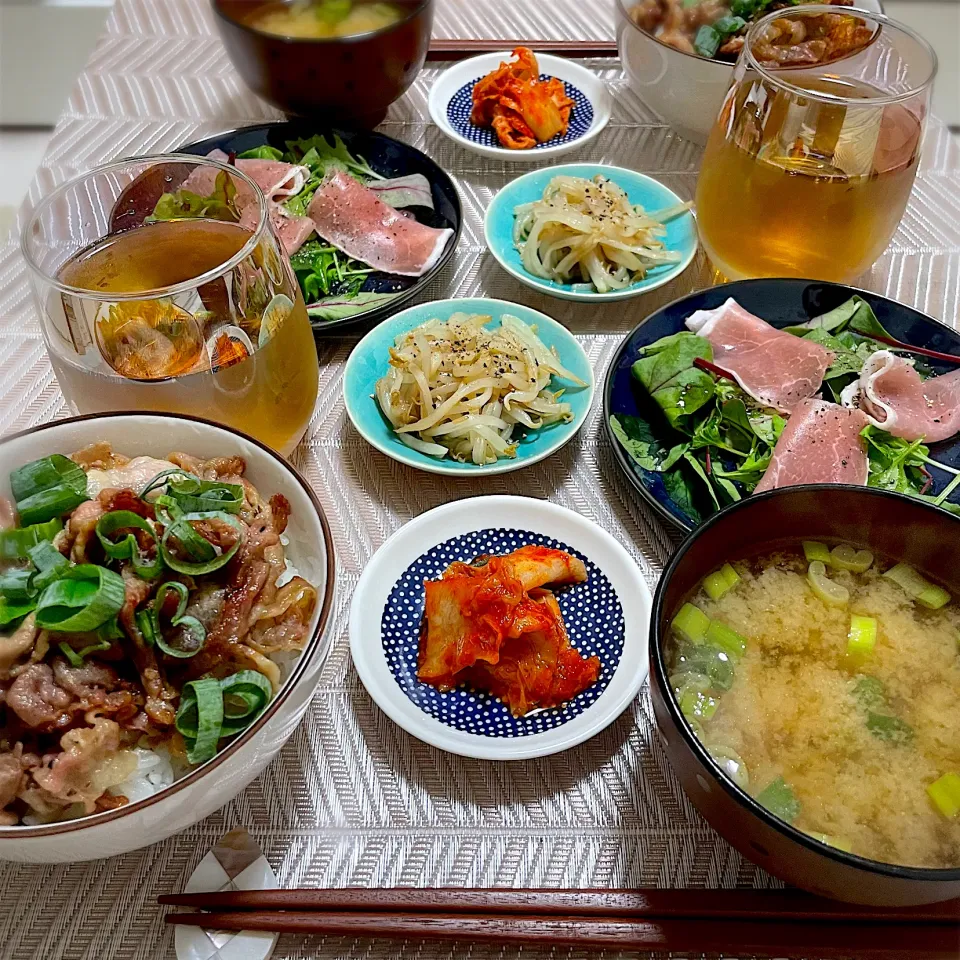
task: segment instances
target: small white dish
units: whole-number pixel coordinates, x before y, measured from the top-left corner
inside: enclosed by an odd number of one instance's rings
[[[455,501],[433,509],[406,524],[380,548],[363,572],[352,600],[349,624],[351,654],[361,680],[374,701],[399,726],[422,741],[452,753],[476,759],[513,760],[536,758],[565,750],[594,736],[616,719],[636,696],[648,672],[648,637],[652,597],[637,564],[621,544],[591,520],[556,504],[527,497],[489,496]],[[451,560],[468,561],[485,552],[501,554],[531,541],[575,552],[587,563],[588,580],[556,592],[571,640],[582,654],[596,653],[602,663],[598,681],[565,705],[514,718],[500,700],[462,688],[444,693],[416,680],[416,667],[419,629],[424,603],[423,579],[435,579]]]
[[[430,90],[429,109],[432,120],[449,138],[472,152],[491,158],[520,162],[540,162],[569,153],[596,137],[607,124],[611,114],[612,100],[604,82],[589,70],[573,61],[546,54],[537,54],[541,75],[555,77],[564,82],[568,94],[575,102],[567,133],[527,150],[512,150],[501,146],[492,130],[475,126],[469,119],[473,86],[502,63],[514,59],[510,51],[486,54],[462,61],[442,73]]]

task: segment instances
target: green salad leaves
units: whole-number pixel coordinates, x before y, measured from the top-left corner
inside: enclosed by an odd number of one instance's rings
[[[610,427],[630,457],[645,469],[660,474],[669,498],[696,522],[754,490],[769,463],[776,442],[786,421],[773,411],[761,407],[738,386],[696,366],[697,359],[713,361],[712,347],[706,339],[685,331],[664,338],[642,350],[640,358],[633,364],[632,375],[652,402],[648,417],[617,415],[611,417]]]
[[[660,476],[666,496],[695,524],[721,508],[753,492],[763,476],[787,420],[777,412],[759,404],[735,383],[699,366],[698,361],[713,362],[711,343],[692,332],[680,331],[641,349],[630,373],[638,388],[638,415],[614,414],[610,419],[610,429],[627,455],[643,470]],[[905,348],[886,331],[867,302],[856,295],[837,308],[804,323],[784,328],[789,333],[822,344],[834,353],[834,361],[824,375],[822,397],[838,404],[842,390],[859,377],[866,360],[877,350]],[[868,485],[914,496],[960,515],[960,503],[948,502],[960,484],[960,472],[930,457],[930,449],[920,440],[910,442],[869,424],[862,432],[869,457]],[[935,472],[951,475],[940,492],[934,492]],[[922,376],[929,371],[920,363],[915,364]]]

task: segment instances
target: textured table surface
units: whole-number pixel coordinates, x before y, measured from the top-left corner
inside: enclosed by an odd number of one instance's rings
[[[413,473],[369,448],[347,422],[340,394],[342,369],[355,337],[323,342],[319,410],[295,458],[324,503],[335,536],[340,575],[334,646],[307,718],[277,760],[240,798],[184,834],[140,852],[88,865],[42,867],[0,864],[0,957],[150,960],[174,956],[154,897],[182,888],[198,860],[229,827],[246,826],[260,843],[284,885],[767,886],[775,882],[732,850],[692,811],[657,742],[647,690],[607,731],[574,750],[540,761],[504,764],[465,760],[429,748],[398,729],[370,702],[349,660],[346,610],[361,569],[386,538],[411,518],[445,501],[486,493],[516,493],[553,500],[592,518],[629,546],[652,588],[674,543],[619,477],[600,427],[599,401],[579,439],[543,464],[480,484]],[[206,0],[118,0],[105,35],[77,83],[27,199],[27,207],[68,176],[111,158],[163,150],[228,129],[278,117],[243,87],[215,37]],[[412,90],[393,107],[381,130],[420,147],[453,175],[461,192],[466,219],[457,257],[427,295],[431,298],[485,294],[522,302],[556,316],[578,334],[600,381],[620,339],[652,309],[708,281],[702,260],[657,293],[606,309],[566,303],[534,294],[508,277],[483,250],[482,214],[495,191],[523,168],[480,159],[451,144],[427,119],[427,93],[442,65],[426,68]],[[893,243],[862,284],[954,324],[960,286],[960,152],[945,128],[933,123],[913,199]],[[23,262],[14,236],[0,251],[0,431],[8,432],[67,414],[40,337]],[[660,178],[686,199],[693,194],[701,150],[664,127],[629,89],[616,60],[591,63],[614,92],[614,118],[604,133],[574,156],[636,168]],[[437,35],[452,37],[606,38],[613,35],[612,0],[439,0]],[[276,956],[283,958],[514,957],[514,951],[283,938]]]

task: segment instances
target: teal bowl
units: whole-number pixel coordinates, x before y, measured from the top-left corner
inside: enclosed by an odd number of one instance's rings
[[[372,329],[351,352],[345,369],[343,391],[347,414],[359,433],[373,446],[396,461],[427,472],[457,477],[486,476],[514,471],[545,459],[566,444],[584,424],[592,402],[595,384],[592,367],[586,355],[574,336],[558,322],[542,313],[520,304],[488,298],[468,298],[427,302],[404,310]],[[492,316],[490,326],[496,327],[505,313],[536,327],[539,338],[549,348],[555,348],[563,365],[587,384],[583,388],[555,377],[553,383],[564,388],[564,399],[571,404],[575,416],[570,423],[558,423],[521,435],[516,457],[484,466],[432,457],[408,447],[398,439],[375,398],[375,383],[387,371],[389,351],[398,336],[432,319],[446,320],[456,312]]]
[[[672,190],[653,178],[629,169],[601,164],[579,163],[550,167],[530,172],[510,182],[497,194],[489,205],[485,219],[485,236],[487,247],[501,266],[511,275],[533,289],[566,300],[599,303],[623,300],[655,290],[679,276],[692,262],[698,249],[698,240],[695,218],[690,211],[674,218],[666,224],[665,242],[667,249],[678,252],[682,258],[677,263],[661,265],[649,271],[644,279],[622,290],[599,293],[582,284],[570,285],[542,279],[527,272],[513,240],[514,210],[517,206],[541,199],[545,189],[553,178],[562,174],[590,179],[600,174],[625,190],[632,204],[642,206],[647,213],[662,210],[684,202]]]

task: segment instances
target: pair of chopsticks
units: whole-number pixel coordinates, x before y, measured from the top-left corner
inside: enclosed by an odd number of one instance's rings
[[[618,55],[617,43],[611,40],[587,41],[576,40],[568,41],[492,40],[444,39],[435,38],[431,42],[427,57],[427,61],[455,61],[486,53],[511,51],[519,46],[524,46],[539,54],[545,53],[574,58],[614,57]]]
[[[462,941],[496,945],[552,946],[786,957],[852,958],[863,960],[955,960],[960,954],[960,901],[921,907],[874,907],[843,904],[792,891],[702,890],[553,890],[420,888],[348,889],[273,890],[164,895],[157,899],[160,904],[195,908],[204,912],[166,914],[167,923],[225,930],[253,930],[368,938]]]

